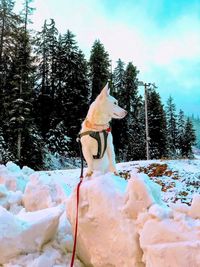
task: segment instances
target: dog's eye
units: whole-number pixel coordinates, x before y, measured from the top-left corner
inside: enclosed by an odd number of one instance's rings
[[[117,105],[118,104],[115,100],[114,104]]]

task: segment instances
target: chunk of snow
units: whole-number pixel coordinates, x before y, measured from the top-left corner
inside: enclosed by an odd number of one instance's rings
[[[149,246],[145,253],[145,255],[146,267],[188,267],[190,266],[195,267],[199,267],[200,265],[200,242],[196,242],[190,241],[189,242],[185,241],[186,242],[176,242],[168,243],[156,244]]]
[[[148,176],[144,174],[138,174],[134,172],[135,173],[131,173],[131,178],[128,182],[127,192],[125,202],[124,210],[130,218],[135,219],[137,218],[138,214],[145,211],[154,203],[158,203],[164,206],[164,204],[161,200],[161,195],[160,193],[161,187],[150,180]]]
[[[21,171],[20,167],[14,163],[9,161],[10,162],[7,162],[6,166],[8,170],[9,171],[15,173],[20,173]]]
[[[19,190],[23,192],[27,182],[29,179],[29,173],[34,172],[34,171],[27,167],[28,169],[25,168],[23,171],[23,169],[21,170],[19,166],[18,166],[12,162],[9,162],[5,165],[7,166],[1,165],[0,166],[0,184],[4,184],[7,188],[8,190],[15,191]]]
[[[148,267],[152,266],[157,267],[163,266],[164,267],[170,266],[177,267],[181,266],[186,267],[190,266],[199,267],[197,259],[200,252],[200,238],[199,233],[200,221],[196,222],[190,218],[184,217],[179,217],[179,220],[175,220],[171,218],[164,219],[160,221],[155,219],[150,219],[146,221],[140,231],[140,245],[143,250],[144,254],[143,259]]]
[[[29,176],[34,173],[34,170],[26,166],[23,166],[22,170],[21,170],[23,174]]]
[[[62,207],[57,207],[35,212],[29,213],[25,213],[21,212],[19,215],[15,216],[2,207],[0,207],[0,264],[7,262],[11,258],[22,253],[29,253],[39,251],[44,244],[53,238],[57,230],[59,219],[63,211]]]
[[[13,209],[13,206],[20,206],[22,201],[22,195],[23,195],[21,191],[15,191],[17,192],[10,191],[4,186],[6,185],[0,185],[0,206],[1,206],[7,209]]]
[[[58,228],[57,236],[56,239],[57,241],[60,245],[61,250],[64,252],[69,251],[67,252],[72,252],[73,248],[73,243],[72,232],[71,225],[67,219],[66,214],[66,212],[64,212],[61,217],[60,220]]]
[[[41,175],[36,173],[35,173],[30,176],[30,180],[27,184],[24,194],[23,199],[23,203],[27,211],[34,211],[51,207],[53,207],[65,201],[66,197],[64,191],[61,186],[57,183],[50,177],[46,174]]]
[[[195,194],[193,197],[193,198],[192,202],[191,207],[188,213],[189,215],[190,216],[195,219],[200,219],[200,194]]]

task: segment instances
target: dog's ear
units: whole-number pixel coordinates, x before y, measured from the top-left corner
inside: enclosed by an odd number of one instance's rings
[[[110,92],[110,90],[108,86],[108,82],[102,90],[100,94],[101,97],[105,97],[109,96]]]

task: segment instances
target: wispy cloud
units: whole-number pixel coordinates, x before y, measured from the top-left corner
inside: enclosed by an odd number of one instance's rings
[[[35,0],[34,5],[37,9],[32,17],[35,29],[40,30],[45,18],[54,18],[59,31],[64,33],[68,29],[76,34],[78,43],[80,47],[88,57],[92,45],[95,39],[100,39],[109,53],[114,65],[117,59],[120,58],[126,62],[132,61],[137,66],[140,71],[140,78],[148,81],[152,81],[159,85],[159,91],[164,99],[170,94],[176,99],[177,105],[188,113],[193,113],[193,105],[199,98],[199,107],[200,105],[200,80],[199,76],[200,66],[200,37],[199,33],[200,25],[200,16],[197,12],[200,7],[199,1],[195,0],[188,1],[184,0],[169,1],[167,0],[154,0],[150,1],[142,0],[137,1],[127,0],[125,1],[119,0]],[[187,94],[188,103],[184,103],[182,96]]]

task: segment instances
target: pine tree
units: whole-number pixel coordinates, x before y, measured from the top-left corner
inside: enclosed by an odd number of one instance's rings
[[[24,0],[23,4],[23,8],[21,12],[20,13],[20,14],[22,18],[24,23],[23,22],[24,26],[23,24],[24,28],[24,32],[26,36],[28,33],[28,24],[32,23],[32,22],[29,18],[29,16],[33,14],[33,11],[36,9],[30,6],[30,4],[35,0]]]
[[[114,68],[113,76],[112,85],[113,83],[111,94],[112,95],[117,98],[119,105],[121,105],[121,99],[120,95],[122,91],[123,92],[125,84],[124,80],[125,76],[124,77],[125,69],[124,70],[125,65],[126,64],[119,59],[117,62],[117,65],[115,69]],[[112,129],[113,139],[115,150],[117,157],[119,156],[119,152],[121,141],[121,131],[118,129],[121,129],[121,120],[113,120],[112,123]]]
[[[180,110],[178,115],[177,128],[177,143],[178,155],[182,157],[184,153],[184,139],[185,125],[184,112],[181,110]]]
[[[33,60],[31,57],[31,47],[30,38],[27,26],[30,21],[28,16],[32,14],[32,9],[30,6],[31,0],[24,0],[24,7],[21,13],[21,17],[22,23],[21,27],[18,30],[17,38],[18,44],[18,50],[16,51],[15,66],[17,73],[15,74],[20,76],[15,86],[18,87],[18,94],[13,102],[13,109],[11,113],[16,114],[19,112],[18,116],[12,117],[11,120],[12,124],[14,121],[17,129],[17,156],[20,161],[21,159],[22,139],[22,135],[23,129],[26,125],[28,129],[31,124],[31,113],[30,115],[31,109],[32,102],[31,104],[33,93],[32,95],[33,89],[30,78],[32,72],[34,69],[32,66]]]
[[[168,156],[171,157],[176,157],[177,139],[177,122],[176,107],[173,101],[173,98],[170,96],[167,101],[166,111],[167,127],[167,134]]]
[[[109,69],[110,65],[109,56],[104,47],[102,43],[98,40],[96,40],[93,45],[91,50],[90,61],[89,59],[90,72],[91,88],[92,92],[90,102],[93,102],[95,99],[107,82],[109,77],[110,77]]]
[[[0,32],[0,63],[1,71],[4,71],[6,67],[6,59],[9,59],[10,55],[10,47],[13,43],[14,45],[13,32],[14,34],[20,21],[20,17],[13,12],[13,10],[15,2],[14,0],[1,0],[0,5]]]
[[[35,124],[36,123],[32,123],[34,124],[23,130],[23,140],[21,154],[20,166],[26,165],[34,169],[35,170],[39,170],[43,169],[44,151],[45,153],[44,146],[45,144],[40,132]]]
[[[21,23],[18,27],[15,36],[15,46],[6,86],[7,86],[7,90],[5,94],[6,98],[5,108],[7,116],[5,130],[7,134],[7,140],[12,148],[12,152],[15,156],[15,160],[21,165],[27,164],[30,166],[34,166],[37,162],[42,160],[41,156],[34,159],[40,146],[34,141],[36,134],[32,110],[33,102],[34,70],[35,72],[34,62],[34,58],[32,55],[30,34],[27,28],[30,13],[29,4],[31,1],[26,0],[24,3],[25,7],[21,13]],[[28,152],[29,150],[33,154],[31,158]],[[39,154],[42,154],[41,150]]]
[[[138,121],[141,119],[140,113],[141,115],[140,109],[142,105],[141,97],[138,96],[138,92],[137,77],[138,71],[136,67],[130,62],[127,66],[125,71],[124,78],[124,88],[119,92],[120,98],[120,102],[122,106],[128,113],[128,114],[121,122],[120,132],[121,136],[121,143],[120,147],[122,156],[124,153],[124,160],[138,159],[139,155],[140,146],[143,146],[143,140],[140,139],[143,133],[142,125],[142,121]]]
[[[57,102],[58,103],[57,108],[57,117],[61,119],[64,123],[65,127],[67,127],[69,136],[71,139],[70,150],[75,151],[75,155],[77,150],[76,137],[80,129],[81,123],[85,117],[87,112],[89,99],[89,91],[88,68],[87,63],[82,52],[79,50],[75,40],[75,37],[73,33],[68,30],[64,36],[60,37],[59,44],[60,44],[59,51],[60,59],[63,63],[58,69],[57,75],[58,79]]]
[[[183,147],[182,152],[183,156],[187,157],[188,158],[193,158],[192,147],[195,143],[196,139],[195,131],[192,124],[191,120],[188,118],[186,121],[184,134],[183,139]]]
[[[125,76],[125,63],[120,59],[118,59],[116,68],[114,69],[113,76],[113,92],[111,92],[114,96],[119,97],[121,90],[123,90],[125,81],[124,82]]]
[[[146,141],[145,134],[145,114],[144,110],[145,110],[144,106],[144,102],[143,102],[141,97],[139,96],[137,100],[136,98],[135,110],[131,112],[130,121],[130,128],[128,132],[129,135],[128,138],[129,143],[128,144],[127,160],[138,160],[145,159],[146,157],[146,144],[145,139]]]
[[[155,88],[151,88],[149,89],[148,90],[147,96],[148,108],[148,124],[149,128],[150,146],[150,157],[151,159],[156,158],[161,158],[165,156],[166,156],[167,146],[167,134],[166,117],[165,112],[163,106],[161,102],[160,96],[158,92],[156,92]]]
[[[51,126],[54,108],[55,108],[55,96],[57,88],[56,78],[57,60],[56,62],[57,56],[57,37],[58,33],[54,20],[51,20],[49,25],[45,19],[42,31],[37,34],[36,47],[36,53],[39,60],[38,72],[37,77],[38,81],[37,83],[38,87],[36,88],[37,92],[37,99],[35,103],[35,114],[40,114],[36,116],[36,121],[41,131],[43,137],[45,137]]]
[[[7,115],[5,109],[5,101],[6,101],[5,97],[5,93],[7,89],[7,83],[11,62],[12,64],[12,59],[14,55],[14,49],[13,49],[16,45],[15,38],[18,26],[21,21],[19,16],[14,13],[13,10],[15,2],[12,0],[1,0],[0,3],[0,125],[4,127],[4,122],[5,118]]]

